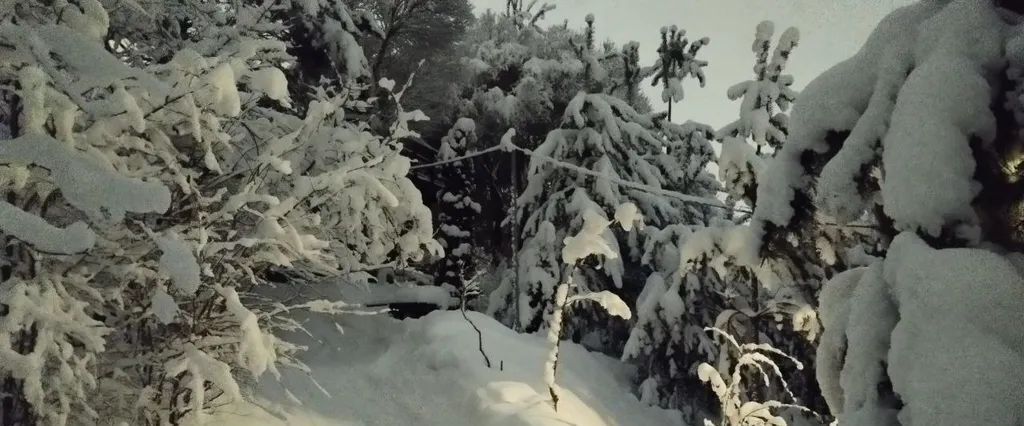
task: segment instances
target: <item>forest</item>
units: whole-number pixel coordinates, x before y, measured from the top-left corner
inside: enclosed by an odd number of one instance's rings
[[[694,1],[637,0],[636,9],[657,4],[674,14],[638,27],[626,16],[599,17],[602,0],[0,0],[0,426],[190,426],[194,425],[437,426],[1024,426],[1024,4],[1013,0],[923,0],[850,2],[852,8],[881,10],[862,39],[816,23],[809,12],[785,26],[766,19],[738,30],[724,18],[715,35],[686,31]],[[804,45],[804,25],[824,41],[856,38],[857,48],[834,59]],[[776,5],[702,3],[699,10],[726,10],[726,4],[800,8],[806,0],[779,0]],[[741,80],[721,82],[716,60],[743,70]],[[716,97],[732,111],[705,124],[709,112],[708,97]],[[822,64],[815,75],[794,72],[800,59]],[[742,40],[743,50],[718,49],[717,38]],[[714,79],[728,90],[708,93]]]

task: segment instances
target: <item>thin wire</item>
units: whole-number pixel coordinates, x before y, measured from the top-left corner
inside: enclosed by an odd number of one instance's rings
[[[711,207],[747,213],[750,213],[743,210],[728,206],[716,199],[695,196],[637,183],[606,175],[575,165],[563,162],[553,158],[536,153],[531,150],[511,144],[513,149],[520,151],[532,157],[537,158],[557,166],[583,174],[607,180],[618,185],[653,194],[677,199],[681,201],[705,205]]]
[[[514,144],[509,139],[500,144],[486,149],[455,158],[411,167],[411,170],[434,167],[484,155],[497,151],[511,152],[517,150],[531,157],[540,159],[557,166],[583,174],[600,178],[622,186],[656,195],[666,196],[685,202],[693,203],[726,210],[748,214],[753,214],[751,210],[730,207],[719,200],[695,196],[637,183],[601,174],[588,169],[558,160],[554,158],[538,154],[531,150]],[[818,224],[839,228],[853,228],[878,229],[878,225],[864,224],[843,224],[822,222]]]
[[[488,154],[492,152],[517,150],[529,156],[575,172],[607,180],[618,185],[653,194],[677,199],[681,201],[705,205],[710,207],[746,213],[750,213],[750,211],[727,206],[720,200],[690,195],[624,180],[620,178],[609,176],[578,166],[536,153],[532,150],[521,147],[511,142],[507,141],[502,144],[462,156],[437,162],[413,166],[411,170],[440,166]]]
[[[431,163],[424,164],[413,166],[409,169],[414,170],[425,168],[433,167],[461,161],[467,159],[488,154],[492,152],[503,150],[506,148],[500,144],[486,149],[468,154],[463,156]]]

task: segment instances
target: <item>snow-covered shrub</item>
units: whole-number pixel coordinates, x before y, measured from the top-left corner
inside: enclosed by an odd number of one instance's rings
[[[110,21],[99,2],[85,0],[77,5],[62,3],[64,18],[49,23],[53,10],[16,9],[19,24],[0,23],[0,77],[21,114],[9,120],[15,137],[0,144],[4,179],[11,184],[0,221],[4,236],[10,238],[1,290],[5,306],[0,315],[0,369],[13,410],[0,413],[3,418],[61,425],[75,412],[95,419],[97,410],[132,423],[171,424],[198,422],[214,400],[229,401],[243,397],[240,382],[277,372],[278,366],[302,366],[291,356],[300,348],[278,338],[279,332],[302,327],[283,315],[294,308],[336,314],[354,309],[340,301],[300,301],[288,304],[259,296],[273,272],[286,272],[295,288],[316,275],[346,274],[351,279],[369,280],[368,269],[413,260],[438,248],[432,237],[430,213],[406,175],[410,166],[395,140],[371,133],[367,123],[346,117],[346,112],[368,109],[357,86],[334,95],[315,89],[303,115],[294,114],[284,73],[265,60],[286,55],[283,42],[232,36],[223,50],[211,55],[185,46],[164,63],[136,63],[108,53],[101,43]],[[417,115],[401,112],[388,133],[397,138],[409,133],[405,122]]]
[[[764,387],[772,386],[773,378],[777,379],[779,387],[792,399],[788,386],[777,363],[772,357],[781,357],[793,362],[797,369],[802,369],[802,364],[794,358],[768,344],[738,343],[733,336],[717,328],[708,328],[728,345],[729,361],[723,364],[722,371],[707,363],[701,363],[697,369],[700,380],[708,385],[719,400],[721,417],[719,426],[786,426],[786,420],[777,415],[777,410],[787,408],[807,411],[804,407],[774,400],[760,401],[751,399],[753,384],[743,382],[750,378],[759,379]],[[715,426],[712,421],[705,419],[704,426]]]
[[[108,25],[103,7],[96,1],[85,1],[78,5],[66,5],[67,19],[60,25],[45,21],[14,25],[7,9],[0,24],[0,78],[11,115],[5,120],[13,138],[0,144],[0,164],[7,196],[0,204],[0,227],[5,243],[0,291],[0,374],[4,379],[1,399],[5,408],[0,416],[5,423],[65,424],[74,412],[93,419],[97,414],[88,404],[97,382],[96,357],[106,349],[105,337],[114,332],[100,321],[106,296],[90,281],[105,265],[89,263],[88,251],[102,249],[106,224],[124,221],[126,214],[164,213],[170,205],[170,190],[147,175],[143,161],[116,153],[123,141],[107,139],[107,134],[142,130],[143,118],[134,99],[121,84],[129,77],[144,85],[154,81],[131,71],[101,50],[101,39]],[[98,50],[104,55],[92,59],[87,52]]]

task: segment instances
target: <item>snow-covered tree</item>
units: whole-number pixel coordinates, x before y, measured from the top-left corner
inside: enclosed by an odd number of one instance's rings
[[[535,330],[546,323],[545,318],[551,315],[556,286],[564,278],[555,270],[546,269],[552,250],[543,248],[547,244],[556,243],[580,229],[584,212],[600,212],[610,218],[621,204],[633,205],[646,225],[659,228],[692,220],[702,223],[708,214],[708,196],[714,193],[715,180],[702,169],[710,157],[709,129],[698,124],[677,125],[666,121],[664,115],[641,115],[624,100],[606,93],[580,91],[565,109],[562,128],[551,131],[544,142],[532,152],[528,184],[519,199],[520,220],[523,224],[523,248],[519,260],[519,320],[526,330]],[[574,273],[573,284],[582,292],[613,291],[631,304],[641,292],[645,270],[641,262],[657,263],[649,257],[645,260],[645,242],[659,234],[638,227],[606,232],[605,237],[619,256],[599,262],[581,264]],[[567,330],[575,339],[584,339],[594,347],[615,351],[627,333],[623,323],[612,321],[601,311],[583,305],[573,308]],[[597,90],[612,88],[610,77],[592,44],[592,20],[588,19],[588,34],[577,51],[590,87]]]
[[[292,84],[288,88],[297,108],[302,109],[312,100],[317,86],[338,93],[351,80],[369,83],[370,74],[367,58],[359,44],[362,39],[382,37],[379,22],[369,11],[351,8],[345,0],[304,0],[186,1],[135,0],[122,3],[114,2],[109,17],[111,29],[107,36],[108,48],[131,63],[137,65],[168,62],[179,51],[187,48],[206,56],[217,56],[256,48],[255,59],[282,69]]]
[[[422,110],[430,117],[441,117],[451,109],[449,92],[453,89],[451,77],[460,73],[460,56],[467,48],[463,43],[466,30],[474,21],[473,6],[469,0],[346,0],[349,8],[371,11],[373,19],[379,23],[380,33],[360,38],[360,43],[365,47],[373,79],[390,78],[404,85],[412,75],[416,75],[416,82],[406,90],[403,104]],[[423,122],[423,127],[432,126],[432,122]]]
[[[532,6],[512,3],[507,14],[484,13],[467,36],[466,45],[471,47],[471,55],[463,61],[468,75],[462,83],[461,96],[452,100],[456,115],[442,119],[454,124],[462,117],[473,119],[481,151],[496,147],[510,128],[515,130],[515,143],[527,148],[536,148],[550,132],[561,125],[561,114],[565,107],[589,82],[585,75],[590,65],[585,64],[582,56],[585,34],[563,25],[541,28],[543,15],[552,7],[539,5]],[[507,154],[498,153],[474,158],[462,164],[473,164],[480,178],[473,199],[484,207],[474,222],[474,229],[481,230],[480,248],[493,254],[494,259],[505,266],[498,274],[505,290],[511,290],[516,273],[514,253],[523,247],[520,240],[520,224],[507,218],[516,214],[515,199],[524,186],[529,158],[520,151]],[[612,45],[595,47],[594,59],[609,77],[605,82],[621,83],[630,58]],[[500,302],[488,305],[511,325],[515,323],[513,293],[504,290],[498,294]],[[617,96],[630,93],[622,84],[606,89]],[[633,104],[647,105],[644,97],[636,95]],[[425,139],[432,144],[444,137],[427,135]]]
[[[773,51],[771,39],[774,35],[774,22],[764,21],[757,26],[752,49],[755,55],[754,73],[756,78],[735,85],[728,89],[727,94],[730,100],[741,100],[740,118],[729,124],[719,131],[721,138],[751,139],[760,147],[764,145],[777,149],[786,139],[788,118],[786,111],[797,95],[790,87],[794,80],[792,76],[783,73],[790,55],[799,42],[799,31],[792,26],[783,32]]]
[[[441,165],[441,192],[437,198],[440,202],[437,228],[440,234],[439,241],[445,250],[445,258],[441,260],[435,284],[443,285],[460,294],[466,290],[470,280],[477,275],[477,266],[474,257],[474,223],[481,212],[481,205],[474,200],[477,177],[471,159],[458,160],[476,147],[475,123],[470,119],[460,119],[443,140],[437,156],[438,162],[448,162]]]
[[[653,247],[651,259],[661,259],[662,267],[652,274],[637,304],[638,319],[622,357],[640,364],[640,396],[650,403],[686,409],[693,420],[715,407],[714,399],[697,379],[697,367],[702,363],[722,362],[726,354],[703,328],[713,326],[723,328],[747,341],[767,343],[775,327],[784,325],[812,336],[817,331],[812,311],[799,289],[805,276],[794,274],[788,264],[760,262],[755,251],[748,249],[754,244],[750,229],[742,223],[750,216],[743,212],[756,202],[755,194],[763,161],[770,157],[772,147],[785,141],[785,110],[796,94],[789,88],[793,78],[781,73],[798,37],[795,29],[786,30],[772,55],[773,23],[765,22],[758,26],[752,49],[755,55],[754,79],[733,86],[727,93],[731,100],[742,99],[739,119],[716,133],[723,146],[716,160],[720,179],[729,198],[717,215],[703,216],[704,220],[689,220],[661,231],[653,241],[662,242],[662,247]],[[812,262],[799,267],[815,271],[810,276],[820,282],[823,278]],[[803,345],[801,354],[807,353],[810,347],[805,337],[797,335]]]
[[[578,76],[583,68],[572,52],[569,40],[574,31],[560,26],[544,29],[540,28],[542,12],[519,4],[518,9],[507,14],[485,13],[468,32],[465,43],[469,52],[462,62],[464,73],[458,84],[457,97],[448,99],[452,115],[445,117],[433,117],[444,124],[444,132],[461,118],[474,119],[480,150],[496,146],[509,127],[515,129],[517,143],[533,148],[542,141],[548,131],[558,127],[558,113],[581,88]],[[503,258],[511,257],[515,239],[511,224],[505,220],[523,183],[528,159],[519,152],[478,157],[462,164],[471,164],[484,179],[477,186],[473,198],[484,207],[474,226],[481,231],[481,246]],[[425,139],[436,147],[445,134],[439,132],[435,135],[425,134]]]
[[[788,117],[785,112],[797,95],[791,88],[793,77],[783,72],[789,57],[799,38],[799,31],[791,27],[782,34],[774,50],[771,49],[775,25],[770,21],[764,21],[757,26],[752,49],[755,55],[754,79],[739,83],[729,88],[727,95],[730,100],[740,100],[740,114],[737,120],[720,129],[717,136],[722,146],[718,163],[719,177],[725,184],[727,192],[733,201],[742,202],[749,206],[756,206],[758,177],[764,167],[763,162],[786,140]]]
[[[719,179],[723,182],[730,201],[744,207],[757,206],[757,191],[764,165],[785,142],[788,134],[788,109],[798,94],[790,88],[794,80],[791,75],[783,74],[789,58],[799,39],[799,31],[792,26],[782,33],[773,50],[774,23],[766,20],[757,26],[752,48],[755,58],[753,79],[732,86],[726,93],[731,100],[740,100],[740,118],[717,131],[717,136],[722,146],[718,161]],[[776,327],[762,321],[768,319],[778,322],[782,315],[799,315],[791,321],[796,331],[807,332],[812,340],[817,330],[812,318],[804,318],[809,312],[808,300],[814,297],[826,275],[826,268],[836,262],[821,261],[823,247],[816,244],[798,244],[791,247],[791,254],[787,262],[768,262],[768,269],[749,261],[755,258],[749,251],[742,257],[724,250],[718,255],[735,258],[724,262],[732,266],[720,273],[745,300],[736,300],[725,313],[735,320],[747,321],[748,335],[743,337],[758,339],[757,333],[771,333]],[[800,242],[814,241],[815,237],[828,242],[817,227],[798,230]],[[747,226],[738,226],[734,232],[742,234],[751,232]],[[741,223],[749,220],[749,213],[744,212],[735,221]],[[719,326],[732,330],[735,324],[727,321]],[[735,273],[745,277],[743,285],[738,285]],[[794,349],[780,342],[774,342],[788,350]]]
[[[837,65],[810,83],[795,103],[789,138],[763,172],[752,225],[760,234],[757,247],[765,257],[777,256],[793,230],[827,220],[850,226],[870,226],[879,233],[881,244],[866,247],[840,242],[833,251],[863,258],[859,267],[837,275],[825,286],[821,296],[821,316],[825,330],[818,348],[817,373],[824,397],[842,425],[893,425],[1014,424],[1024,411],[1011,389],[1024,382],[1018,365],[1024,358],[1024,336],[1015,324],[1021,321],[1022,282],[1020,272],[1019,192],[1020,101],[1014,93],[1020,89],[1022,49],[1019,14],[989,1],[922,2],[899,9],[885,18],[856,55]]]
[[[627,320],[631,319],[632,314],[629,308],[619,297],[608,291],[594,292],[580,291],[575,285],[576,269],[580,263],[593,256],[601,256],[607,259],[615,259],[618,255],[617,250],[610,246],[604,235],[612,223],[601,213],[588,210],[583,213],[583,224],[576,235],[565,238],[561,253],[561,259],[565,271],[561,274],[566,278],[556,288],[553,302],[555,311],[550,317],[548,325],[547,338],[551,348],[545,363],[545,378],[554,409],[558,409],[559,395],[556,379],[559,352],[563,323],[568,308],[577,303],[586,302],[596,304],[606,313]],[[632,229],[639,220],[636,206],[628,203],[619,206],[616,210],[615,219],[624,229]],[[570,297],[570,290],[575,294]]]
[[[700,49],[709,44],[710,40],[707,36],[691,42],[686,38],[686,31],[674,26],[661,28],[661,43],[658,49],[659,60],[647,73],[653,75],[652,86],[663,85],[662,101],[668,104],[668,116],[671,121],[672,114],[672,105],[683,100],[685,96],[683,85],[684,79],[690,77],[696,78],[702,88],[705,83],[705,76],[703,68],[709,64],[705,61],[696,59]]]
[[[284,44],[260,38],[230,37],[232,48],[209,54],[185,46],[161,64],[132,60],[130,50],[111,54],[103,46],[111,20],[98,0],[2,9],[0,72],[5,97],[19,114],[6,117],[14,138],[0,143],[0,160],[8,191],[0,221],[5,243],[0,324],[0,374],[4,379],[2,421],[63,425],[80,412],[85,423],[99,415],[136,424],[177,424],[199,421],[212,402],[242,399],[240,383],[286,366],[301,366],[292,355],[300,349],[278,337],[280,332],[302,327],[283,314],[296,308],[334,314],[355,310],[341,301],[299,301],[290,306],[262,297],[271,271],[284,271],[296,289],[317,276],[345,274],[354,279],[368,279],[367,270],[386,264],[407,262],[438,248],[432,237],[430,213],[406,175],[410,166],[394,140],[370,133],[368,124],[347,118],[344,111],[368,108],[355,89],[332,95],[315,89],[303,116],[287,112],[292,104],[284,72],[264,61],[269,56],[285,56]],[[408,132],[405,122],[416,115],[401,113],[389,133],[398,138]]]
[[[725,204],[716,206],[693,202],[678,202],[657,221],[650,221],[644,232],[641,262],[649,272],[635,305],[636,317],[622,355],[623,360],[637,364],[641,396],[644,401],[653,405],[680,407],[691,405],[702,388],[695,380],[690,367],[696,363],[715,359],[717,345],[703,331],[703,324],[714,324],[722,308],[727,286],[709,267],[690,267],[702,259],[694,258],[700,252],[694,249],[710,235],[703,228],[718,225],[728,214]],[[709,141],[712,134],[709,128],[702,126],[691,128],[666,123],[665,130],[676,129],[666,135],[677,134],[677,145],[666,151],[675,155],[674,162],[664,163],[673,178],[666,181],[665,188],[715,201],[720,185],[706,169],[715,156]]]

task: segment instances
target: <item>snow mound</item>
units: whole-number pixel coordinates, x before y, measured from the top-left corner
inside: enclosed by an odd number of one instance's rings
[[[661,425],[683,425],[678,412],[643,405],[629,392],[631,371],[616,360],[587,350],[569,342],[563,342],[559,358],[560,410],[554,411],[543,377],[544,360],[549,348],[542,335],[518,334],[489,317],[471,311],[466,314],[481,331],[484,350],[492,366],[487,368],[474,329],[459,312],[435,312],[421,319],[400,321],[384,316],[347,316],[333,320],[310,319],[306,327],[323,341],[309,342],[311,349],[303,357],[311,369],[309,375],[319,383],[320,388],[301,372],[283,371],[282,382],[265,381],[261,385],[257,404],[234,404],[211,418],[217,425],[392,425],[421,424],[465,426],[562,426],[568,424],[591,426]]]

